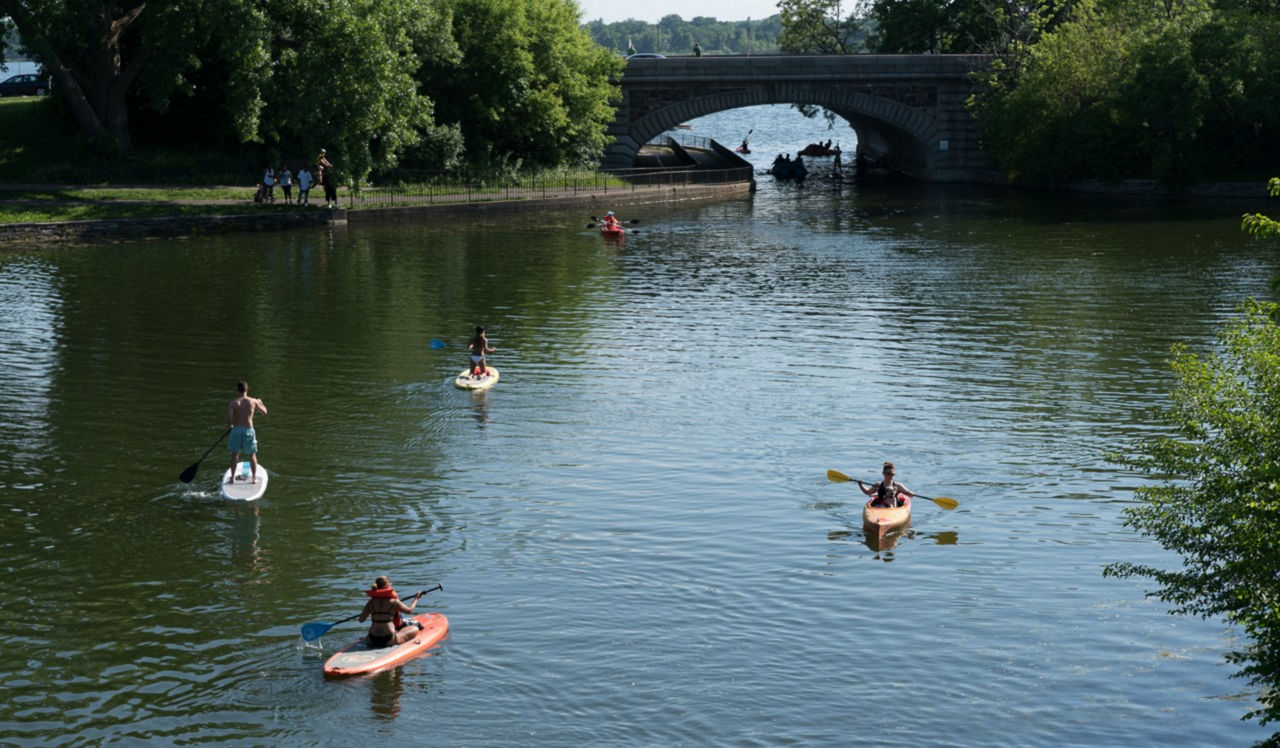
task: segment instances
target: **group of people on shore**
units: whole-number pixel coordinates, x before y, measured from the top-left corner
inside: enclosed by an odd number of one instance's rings
[[[314,176],[305,163],[295,176],[286,164],[279,169],[268,165],[265,170],[254,198],[255,203],[275,203],[275,187],[280,187],[284,205],[309,205],[309,194],[313,185],[320,184],[323,189],[326,208],[338,208],[335,178],[333,174],[332,163],[328,160],[326,150],[322,148],[314,161],[315,171]],[[298,188],[296,202],[292,193],[295,183]]]

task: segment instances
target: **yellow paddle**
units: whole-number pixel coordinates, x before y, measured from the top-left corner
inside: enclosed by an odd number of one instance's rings
[[[943,509],[950,510],[954,509],[958,506],[958,502],[954,499],[949,497],[940,497],[936,498],[915,494],[914,497],[932,501]],[[837,470],[827,470],[827,476],[829,480],[837,482],[849,482],[855,480]]]

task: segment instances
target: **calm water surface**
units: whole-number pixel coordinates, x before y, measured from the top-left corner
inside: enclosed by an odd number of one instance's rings
[[[1255,701],[1221,656],[1244,641],[1221,622],[1173,617],[1134,580],[1102,579],[1105,562],[1175,563],[1176,559],[1119,525],[1136,480],[1103,457],[1144,434],[1172,382],[1166,361],[1172,342],[1206,346],[1245,295],[1267,295],[1277,256],[1238,234],[1239,205],[1189,206],[1016,195],[967,187],[866,186],[820,178],[719,202],[618,208],[641,231],[605,244],[577,211],[0,254],[0,593],[5,601],[0,696],[0,744],[344,745],[366,739],[461,745],[1248,745],[1271,731],[1239,720]],[[434,655],[373,677],[326,683],[322,659],[361,632],[353,621],[305,648],[298,627],[358,613],[362,587],[384,572],[406,593],[443,582],[427,601],[450,618],[452,634]],[[226,451],[216,448],[189,489],[175,478],[221,434],[224,404],[241,376],[271,409],[257,424],[272,488],[260,503],[230,504],[215,494]],[[879,552],[863,542],[857,489],[825,480],[829,467],[870,480],[888,458],[910,488],[961,502],[951,513],[921,501],[907,537]],[[473,324],[487,325],[503,380],[486,395],[456,391],[448,380],[465,366],[465,339]],[[757,118],[752,139],[762,154],[824,136],[791,129],[769,141]],[[735,144],[747,119],[726,119],[718,138]]]

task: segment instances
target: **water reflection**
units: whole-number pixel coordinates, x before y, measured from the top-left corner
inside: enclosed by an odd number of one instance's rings
[[[401,708],[400,703],[404,691],[403,680],[403,670],[400,666],[371,676],[370,689],[371,711],[375,719],[382,721],[392,721],[400,715]]]
[[[53,451],[50,439],[52,425],[49,415],[58,366],[63,299],[56,280],[55,269],[45,262],[34,258],[21,258],[4,262],[0,267],[0,342],[0,451],[6,458],[2,462],[14,471],[12,475],[0,474],[0,486],[9,485],[19,488],[41,487],[46,470],[37,464],[48,459]]]
[[[261,523],[259,501],[231,503],[233,514],[231,530],[230,555],[233,563],[243,571],[252,572],[263,581],[271,569],[266,555],[259,546]]]
[[[474,419],[479,430],[484,430],[487,426],[489,422],[489,403],[487,391],[474,391],[470,393],[471,395],[471,412]]]

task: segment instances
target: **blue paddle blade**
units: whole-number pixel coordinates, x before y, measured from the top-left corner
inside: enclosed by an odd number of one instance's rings
[[[435,349],[445,348],[447,344],[443,341],[436,339],[432,339],[429,344],[430,348]]]
[[[304,640],[308,642],[316,640],[322,636],[335,625],[321,622],[313,622],[304,625],[301,629],[301,634]]]

